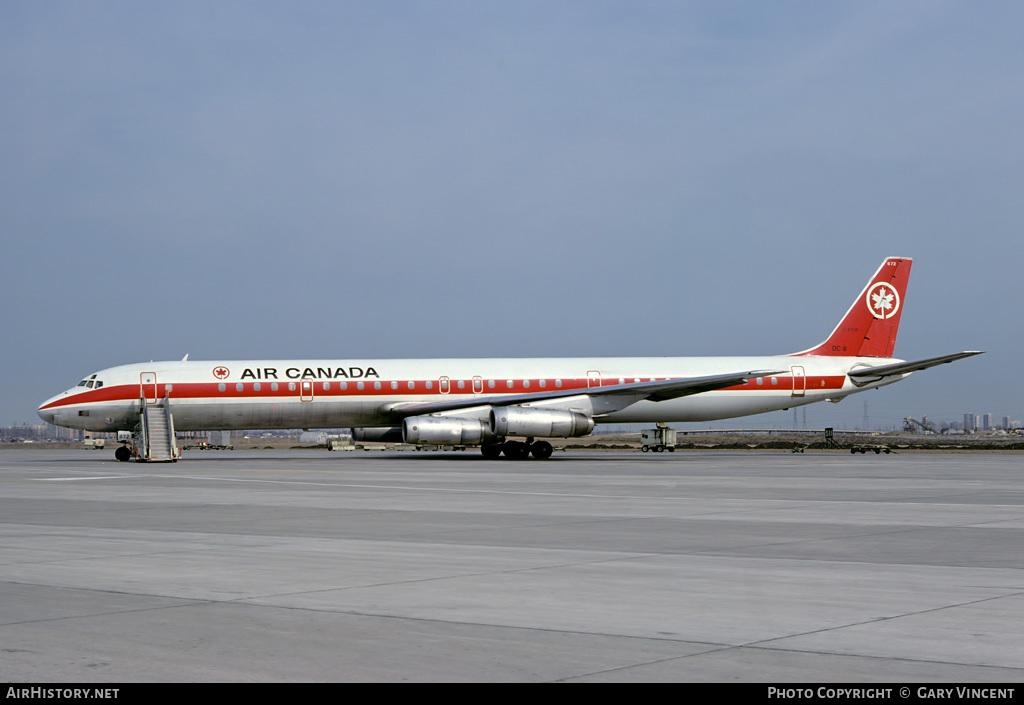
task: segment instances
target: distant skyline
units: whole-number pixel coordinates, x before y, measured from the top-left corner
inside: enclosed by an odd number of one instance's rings
[[[915,258],[896,353],[905,360],[977,348],[988,354],[914,374],[909,380],[843,402],[807,407],[809,425],[857,428],[867,399],[869,419],[961,420],[966,412],[1024,418],[1024,385],[1013,371],[1024,342],[1020,327],[1024,162],[1023,5],[1011,2],[515,2],[35,2],[8,0],[0,5],[0,285],[5,305],[0,426],[37,422],[36,405],[100,368],[150,359],[359,358],[774,354],[802,350],[824,339],[885,255]],[[775,414],[736,420],[743,424],[777,423]]]

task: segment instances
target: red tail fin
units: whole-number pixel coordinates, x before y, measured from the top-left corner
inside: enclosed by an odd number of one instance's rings
[[[814,348],[800,352],[794,355],[892,357],[912,262],[912,258],[890,257],[885,260],[826,341]]]

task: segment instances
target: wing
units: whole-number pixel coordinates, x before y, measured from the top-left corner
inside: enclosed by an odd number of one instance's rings
[[[888,376],[901,375],[972,356],[981,354],[985,351],[965,351],[963,352],[913,361],[896,363],[853,370],[847,374],[855,384],[862,384],[874,381]]]
[[[482,395],[467,399],[439,402],[400,402],[387,405],[381,410],[397,419],[426,414],[435,414],[475,408],[512,406],[517,405],[553,406],[563,402],[570,404],[575,401],[585,402],[592,412],[602,414],[620,410],[639,401],[648,400],[657,402],[705,392],[740,384],[757,377],[781,374],[783,370],[756,370],[708,376],[637,382],[585,389],[560,390],[508,395]]]

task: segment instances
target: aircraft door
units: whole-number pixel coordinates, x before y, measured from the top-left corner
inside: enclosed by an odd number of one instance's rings
[[[590,370],[587,372],[588,380],[588,388],[598,387],[602,386],[601,373],[595,370]]]
[[[450,391],[450,378],[446,376],[441,376],[439,379],[439,386],[441,394],[448,394]]]
[[[313,401],[314,395],[314,381],[311,379],[304,379],[306,378],[300,380],[299,386],[300,394],[300,401],[305,402],[309,402]]]
[[[472,389],[474,394],[481,394],[483,390],[483,379],[479,376],[474,376],[472,380]]]
[[[157,390],[157,381],[156,374],[152,372],[143,372],[140,376],[141,396],[145,399],[147,404],[154,404],[158,401]]]
[[[792,397],[804,397],[806,390],[806,381],[805,368],[802,366],[791,366],[793,384],[792,393]]]

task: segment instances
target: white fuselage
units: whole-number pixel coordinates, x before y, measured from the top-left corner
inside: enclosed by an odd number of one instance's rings
[[[832,399],[897,381],[906,375],[895,375],[873,382],[854,385],[846,373],[856,368],[898,362],[893,359],[795,355],[756,357],[453,359],[178,361],[141,363],[109,368],[41,404],[38,415],[53,424],[95,431],[131,430],[137,423],[142,405],[168,399],[177,430],[367,427],[393,426],[393,408],[426,403],[479,399],[483,408],[504,396],[578,389],[584,397],[588,388],[721,374],[743,369],[785,371],[726,388],[662,401],[641,401],[616,411],[591,410],[595,423],[666,422],[705,421],[767,412]]]

